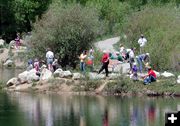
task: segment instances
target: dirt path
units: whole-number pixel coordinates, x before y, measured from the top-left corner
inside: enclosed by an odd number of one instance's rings
[[[120,39],[120,37],[113,37],[115,38],[111,38],[101,41],[95,43],[95,46],[101,50],[106,50],[111,52],[115,52],[115,50],[113,46],[113,45],[119,41]]]

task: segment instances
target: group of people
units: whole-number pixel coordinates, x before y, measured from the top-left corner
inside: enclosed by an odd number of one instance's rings
[[[142,74],[143,70],[147,70],[148,72],[148,74],[144,76],[140,76],[144,79],[144,84],[148,84],[154,81],[156,81],[156,74],[152,69],[149,64],[150,62],[150,54],[145,52],[144,48],[147,42],[147,41],[143,34],[142,33],[140,39],[139,37],[138,43],[140,47],[140,54],[136,56],[135,55],[136,48],[126,49],[121,43],[119,51],[114,54],[116,54],[115,56],[111,53],[110,53],[105,50],[103,51],[102,60],[101,58],[102,65],[99,71],[98,70],[98,74],[105,70],[106,76],[107,78],[109,73],[108,69],[109,61],[111,58],[112,60],[115,59],[121,62],[129,62],[130,66],[130,72],[129,70],[130,78],[132,78],[134,80],[139,80],[138,73],[138,72]],[[84,72],[85,72],[85,66],[88,65],[92,65],[94,57],[92,51],[91,52],[90,50],[88,55],[87,51],[83,51],[79,58],[80,60],[80,70]],[[90,60],[87,60],[87,57],[91,57]],[[144,65],[144,68],[143,67]]]
[[[55,59],[54,54],[51,50],[52,49],[48,48],[46,54],[46,63],[43,61],[41,61],[36,58],[34,60],[30,59],[29,58],[28,65],[27,69],[28,71],[34,68],[36,70],[36,74],[40,76],[40,71],[41,69],[39,68],[43,67],[46,67],[46,65],[48,66],[48,70],[51,70],[49,71],[54,72],[57,68],[58,70],[59,65],[58,63],[58,59]]]

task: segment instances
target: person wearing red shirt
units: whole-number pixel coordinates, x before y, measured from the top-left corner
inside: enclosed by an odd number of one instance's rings
[[[100,70],[99,70],[98,74],[101,73],[105,68],[106,76],[107,78],[108,76],[108,72],[109,74],[108,68],[109,60],[109,56],[105,50],[103,52],[102,60],[101,58],[102,66]]]
[[[157,76],[156,75],[156,74],[152,69],[151,67],[148,67],[148,75],[146,75],[144,80],[144,84],[148,84],[152,82],[156,81]]]

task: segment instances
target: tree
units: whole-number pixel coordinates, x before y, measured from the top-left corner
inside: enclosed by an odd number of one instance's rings
[[[82,51],[87,49],[91,46],[94,39],[99,33],[100,24],[98,20],[98,16],[94,9],[83,7],[79,5],[69,5],[64,6],[60,3],[54,3],[50,8],[45,15],[43,15],[41,20],[40,20],[35,23],[32,36],[33,36],[32,43],[32,49],[31,54],[36,57],[39,57],[44,58],[46,49],[49,47],[55,52],[57,58],[61,60],[61,64],[64,68],[67,65],[72,66],[74,69],[77,64],[78,58],[78,57]]]

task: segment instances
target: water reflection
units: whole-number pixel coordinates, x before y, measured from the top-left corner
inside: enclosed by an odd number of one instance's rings
[[[26,122],[23,126],[33,126],[31,125],[38,126],[151,126],[164,125],[164,113],[170,110],[175,112],[180,104],[180,99],[176,99],[150,98],[125,98],[109,96],[110,97],[96,96],[98,97],[92,96],[62,96],[44,95],[38,94],[40,95],[35,95],[23,93],[9,93],[8,96],[9,100],[16,106],[18,107],[18,112],[24,115],[20,118]],[[1,117],[0,120],[1,123]]]

